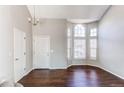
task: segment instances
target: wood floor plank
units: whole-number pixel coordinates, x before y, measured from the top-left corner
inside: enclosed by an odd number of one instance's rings
[[[121,79],[101,69],[96,67],[90,66],[72,66],[67,69],[47,70],[49,69],[42,70],[44,69],[36,69],[32,71],[26,76],[19,81],[19,83],[23,84],[26,87],[124,87],[124,80]]]

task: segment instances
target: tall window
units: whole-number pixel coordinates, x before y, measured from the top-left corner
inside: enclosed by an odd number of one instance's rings
[[[68,28],[67,33],[67,58],[70,59],[71,55],[71,32],[70,28]]]
[[[89,54],[90,59],[95,60],[96,60],[97,54],[97,28],[91,28],[90,31],[89,41],[90,49],[89,48],[90,52],[90,56]]]
[[[67,55],[68,59],[72,58],[74,60],[96,60],[97,58],[97,27],[93,26],[92,28],[88,26],[85,24],[86,25],[80,24],[76,24],[74,25],[73,25],[71,29],[69,28],[68,27],[67,34]],[[88,27],[90,28],[87,28]]]
[[[74,30],[74,37],[85,37],[86,36],[85,32],[86,33],[85,31],[85,27],[80,24],[76,24],[78,25],[75,25]]]
[[[74,59],[85,59],[86,57],[86,39],[85,41],[86,37],[85,39],[86,35],[86,31],[84,26],[80,24],[78,24],[76,25],[75,26],[73,31],[74,35],[73,33],[74,38],[73,36],[74,40],[74,52],[73,53]]]

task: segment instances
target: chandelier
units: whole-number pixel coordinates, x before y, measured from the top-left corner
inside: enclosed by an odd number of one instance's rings
[[[35,6],[33,6],[33,13],[34,11],[33,16],[32,18],[28,18],[28,22],[35,26],[40,22],[39,18],[36,18],[35,11]]]

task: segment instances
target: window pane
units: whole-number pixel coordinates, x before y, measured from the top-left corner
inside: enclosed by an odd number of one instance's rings
[[[91,39],[90,42],[90,48],[97,48],[97,39]]]
[[[96,59],[96,49],[90,49],[90,59]]]
[[[97,36],[97,29],[96,28],[92,28],[90,31],[90,36]]]
[[[70,49],[67,49],[67,58],[70,59]]]
[[[70,55],[71,51],[70,53],[71,47],[71,39],[69,37],[67,40],[67,57],[69,60],[70,57]]]
[[[84,40],[83,40],[78,39],[74,40],[74,58],[79,59],[85,59],[86,55],[86,41]]]
[[[74,31],[74,37],[85,37],[85,27],[79,24],[75,26]]]
[[[71,31],[69,27],[67,30],[67,36],[70,37],[71,35]]]

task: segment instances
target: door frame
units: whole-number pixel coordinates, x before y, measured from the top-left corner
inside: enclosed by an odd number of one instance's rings
[[[15,27],[13,29],[13,45],[14,43],[13,48],[14,46],[13,52],[14,56],[13,54],[13,60],[14,64],[13,68],[14,72],[14,81],[16,82],[21,79],[21,78],[25,76],[26,72],[26,33],[23,31]],[[15,32],[17,31],[21,32],[20,35],[22,34],[23,44],[24,42],[24,48],[20,48],[23,49],[20,51],[24,51],[24,55],[21,55],[24,57],[21,57],[25,59],[23,59],[24,63],[23,66],[25,67],[21,69],[23,69],[23,72],[21,73],[23,73],[21,77],[17,78],[16,76],[15,67],[16,66],[15,61],[16,58],[15,53],[16,49],[15,48],[15,38],[16,40],[15,36],[16,38],[15,34],[16,36]],[[23,40],[23,38],[24,38],[24,39]]]
[[[51,57],[51,45],[50,47],[51,43],[51,39],[49,35],[36,35],[34,36],[33,37],[33,69],[37,69],[36,64],[38,62],[38,58],[36,54],[36,50],[37,52],[36,47],[38,38],[41,38],[39,37],[44,38],[49,38],[49,47],[48,45],[49,49],[49,67],[45,69],[50,69],[51,67],[50,61]],[[42,69],[42,68],[41,67],[41,69]],[[43,67],[43,69],[44,69],[44,68]]]

